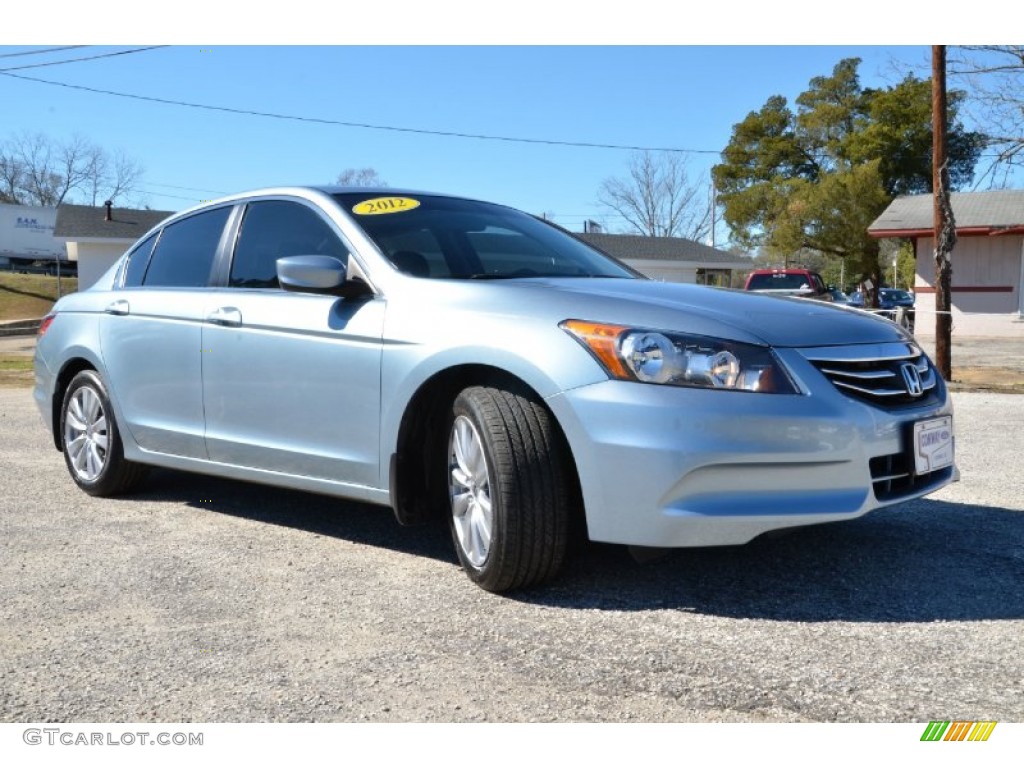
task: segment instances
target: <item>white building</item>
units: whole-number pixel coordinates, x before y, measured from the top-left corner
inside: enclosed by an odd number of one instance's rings
[[[579,238],[627,264],[648,277],[669,282],[692,283],[729,287],[733,271],[747,272],[754,266],[750,259],[713,248],[686,238],[596,233],[576,234]]]
[[[1024,190],[1000,190],[994,191],[951,194],[951,201],[957,233],[957,242],[952,253],[951,303],[954,334],[972,336],[1024,337]],[[917,316],[916,335],[934,336],[935,278],[932,194],[896,198],[869,229],[869,234],[877,238],[907,238],[913,243],[917,261],[915,287]]]
[[[79,290],[90,286],[140,237],[159,222],[171,215],[172,212],[115,208],[111,206],[96,207],[75,205],[62,205],[57,210],[54,236],[66,244],[68,259],[78,262]]]

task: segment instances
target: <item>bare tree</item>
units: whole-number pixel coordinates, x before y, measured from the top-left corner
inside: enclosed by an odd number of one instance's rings
[[[623,219],[631,231],[650,236],[670,236],[701,240],[710,234],[712,213],[708,182],[702,178],[691,184],[685,159],[677,153],[654,153],[647,151],[632,155],[626,177],[611,177],[602,182],[598,192],[598,203]]]
[[[342,171],[338,176],[336,180],[337,184],[343,186],[370,187],[385,187],[388,185],[383,180],[375,169],[369,167],[361,169],[349,168]]]
[[[101,193],[109,175],[109,168],[110,162],[106,154],[101,152],[94,152],[89,159],[89,172],[84,185],[84,194],[88,199],[90,205],[95,206],[107,199],[113,200],[113,198],[104,198]]]
[[[44,206],[54,206],[58,204],[58,197],[63,197],[58,190],[61,181],[54,170],[53,152],[49,140],[42,134],[21,134],[14,139],[12,152],[16,163],[20,166],[22,191],[27,197],[26,204]]]
[[[134,191],[143,173],[140,165],[121,150],[116,150],[111,154],[101,151],[94,153],[90,159],[88,176],[84,185],[88,190],[91,205],[96,206],[106,200],[112,201],[125,196]]]
[[[15,158],[9,147],[0,145],[0,203],[16,204],[20,202],[23,180],[21,166]]]
[[[0,144],[0,201],[18,204],[54,207],[74,199],[77,195],[94,205],[105,199],[115,200],[132,192],[142,176],[141,166],[122,152],[110,153],[78,134],[65,142],[54,141],[42,133],[15,135]]]
[[[968,109],[985,136],[987,148],[995,153],[992,161],[980,177],[979,182],[989,177],[991,183],[998,186],[1006,182],[1013,169],[1024,166],[1024,46],[959,46],[950,48],[948,66],[949,78],[964,87],[969,93]]]
[[[71,191],[82,189],[88,182],[91,174],[96,166],[96,157],[104,157],[104,151],[79,135],[76,135],[66,142],[58,144],[53,148],[54,168],[52,173],[54,201],[48,204],[57,206],[64,202]]]

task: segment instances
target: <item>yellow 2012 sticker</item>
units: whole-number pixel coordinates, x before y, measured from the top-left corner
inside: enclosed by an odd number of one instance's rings
[[[402,197],[381,197],[363,201],[354,206],[352,212],[358,215],[375,215],[397,213],[414,209],[421,204],[418,200]]]

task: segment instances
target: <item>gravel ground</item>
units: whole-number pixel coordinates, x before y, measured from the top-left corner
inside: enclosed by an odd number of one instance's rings
[[[954,337],[951,350],[952,375],[949,387],[955,391],[985,391],[1024,394],[1024,324],[1018,337]],[[917,337],[918,341],[929,356],[935,360],[935,338]]]
[[[545,589],[509,597],[496,597],[474,587],[459,571],[444,530],[400,529],[385,509],[167,471],[154,472],[141,494],[116,500],[93,499],[76,490],[42,428],[28,389],[0,391],[0,721],[172,722],[281,721],[833,721],[1024,720],[1024,471],[1024,398],[1010,394],[956,393],[959,461],[964,480],[932,497],[846,523],[814,528],[736,548],[682,551],[640,566],[619,547],[588,545],[578,552],[560,581]]]

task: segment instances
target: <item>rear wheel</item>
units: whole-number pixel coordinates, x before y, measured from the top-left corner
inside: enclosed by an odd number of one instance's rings
[[[60,430],[65,461],[72,477],[78,486],[91,495],[102,496],[113,495],[130,490],[144,477],[147,468],[124,459],[122,442],[106,390],[101,378],[95,371],[85,370],[75,375],[65,392],[61,412]]]
[[[468,576],[485,590],[502,592],[538,584],[553,578],[565,557],[570,512],[571,482],[567,452],[548,412],[538,402],[517,393],[491,387],[474,387],[464,390],[454,402],[449,422],[448,457],[448,481],[451,529],[458,557]]]

